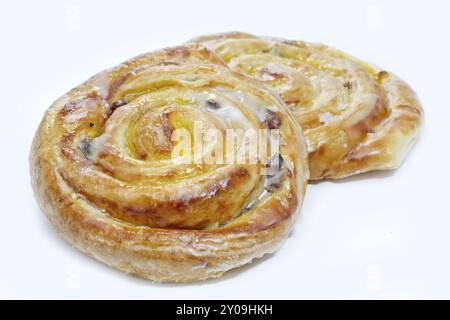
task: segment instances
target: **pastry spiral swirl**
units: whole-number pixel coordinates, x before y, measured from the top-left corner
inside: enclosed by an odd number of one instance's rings
[[[58,99],[45,114],[34,139],[30,159],[33,188],[41,208],[55,228],[73,245],[85,253],[117,269],[156,281],[191,281],[221,276],[225,271],[242,265],[276,249],[289,232],[301,206],[308,178],[307,154],[300,128],[281,100],[259,83],[228,69],[212,52],[200,45],[192,44],[144,54],[98,74]],[[213,128],[223,132],[229,129],[279,129],[279,153],[253,163],[203,162],[188,162],[185,158],[197,159],[198,151],[190,149],[174,158],[173,153],[177,146],[174,135],[181,128],[191,137],[195,122],[201,123],[204,130]],[[215,150],[218,141],[205,141],[201,154]],[[261,174],[277,158],[277,167],[269,176]],[[238,148],[228,148],[225,154],[235,154]]]
[[[234,32],[230,33],[202,36],[191,41],[202,43],[221,57],[231,68],[261,81],[276,91],[288,106],[303,129],[308,145],[311,180],[326,178],[341,178],[368,171],[393,169],[399,166],[415,141],[422,121],[423,112],[420,104],[414,92],[407,84],[391,73],[376,68],[325,45],[279,39],[258,37],[248,34]]]

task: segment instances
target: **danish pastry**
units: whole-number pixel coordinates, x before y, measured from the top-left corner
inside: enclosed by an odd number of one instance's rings
[[[230,33],[202,36],[191,41],[202,43],[217,54],[233,69],[259,80],[276,91],[288,106],[297,120],[301,125],[307,141],[311,180],[342,178],[367,171],[393,169],[400,165],[415,141],[422,121],[423,111],[418,99],[412,89],[404,82],[389,72],[379,69],[339,51],[323,45],[297,41],[259,37],[243,33],[234,32]]]
[[[190,44],[141,55],[94,76],[58,99],[46,112],[33,141],[30,157],[32,185],[40,207],[56,230],[76,248],[110,266],[135,275],[157,281],[187,282],[221,276],[226,271],[240,266],[277,249],[288,234],[301,206],[309,174],[306,147],[300,128],[281,100],[258,82],[231,70],[214,54],[200,44]],[[206,154],[217,156],[215,152],[220,140],[206,140],[204,135],[210,128],[222,133],[231,130],[275,130],[279,140],[267,140],[265,158],[259,155],[251,162],[205,161],[193,161]],[[187,133],[184,138],[195,138],[195,126],[198,122],[204,127],[199,131],[203,149],[179,148],[183,140],[177,140],[176,132]],[[223,147],[225,155],[237,154],[241,147],[251,147],[246,139],[237,140],[245,143]],[[274,153],[268,152],[275,144],[279,145]]]

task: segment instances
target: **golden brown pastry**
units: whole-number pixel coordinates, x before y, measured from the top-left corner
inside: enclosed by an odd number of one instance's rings
[[[326,178],[336,179],[374,170],[382,170],[398,168],[415,141],[422,121],[422,108],[414,92],[407,84],[391,73],[381,70],[325,45],[279,39],[258,37],[248,34],[234,32],[229,33],[203,36],[195,39],[191,42],[201,42],[216,53],[233,69],[259,80],[276,91],[288,106],[301,126],[307,140],[311,181]]]
[[[58,99],[46,112],[34,139],[30,159],[33,188],[40,207],[56,230],[76,248],[110,266],[135,275],[157,281],[192,281],[221,276],[226,271],[240,266],[277,249],[289,232],[301,206],[308,176],[306,147],[300,128],[279,98],[257,82],[230,70],[211,51],[194,43],[142,55],[96,75]],[[279,130],[279,153],[270,154],[254,163],[187,162],[185,157],[196,159],[199,153],[182,151],[174,159],[173,152],[181,142],[173,138],[177,129],[182,129],[190,135],[195,134],[195,122],[222,132],[231,129]],[[204,144],[210,150],[219,143],[212,140]],[[229,147],[224,154],[235,154],[239,148]]]

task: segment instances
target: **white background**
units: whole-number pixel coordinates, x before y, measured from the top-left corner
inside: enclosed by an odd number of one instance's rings
[[[147,299],[276,298],[450,298],[450,224],[449,163],[450,102],[449,60],[450,5],[448,1],[360,1],[246,1],[242,0],[206,1],[75,1],[3,1],[0,10],[1,163],[0,278],[0,298],[143,298]],[[277,253],[240,270],[228,273],[221,279],[186,285],[164,285],[134,278],[104,266],[74,250],[55,234],[37,207],[31,191],[28,164],[28,156],[31,140],[45,110],[55,99],[93,74],[137,54],[162,47],[179,44],[197,35],[232,30],[326,43],[392,71],[407,80],[418,93],[424,105],[426,121],[419,140],[402,167],[395,172],[364,175],[338,182],[324,182],[309,186],[300,220],[290,238]]]

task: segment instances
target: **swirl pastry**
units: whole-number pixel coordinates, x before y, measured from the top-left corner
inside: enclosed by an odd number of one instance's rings
[[[399,166],[415,141],[421,124],[423,111],[416,95],[408,85],[393,74],[379,69],[325,45],[271,38],[264,38],[242,33],[231,33],[203,36],[191,41],[202,43],[221,57],[231,68],[259,80],[276,91],[288,106],[301,126],[305,135],[309,152],[310,180],[316,180],[326,178],[336,179],[374,170],[394,169]]]
[[[301,206],[308,178],[307,152],[300,128],[281,100],[259,83],[229,69],[212,52],[200,45],[192,44],[141,55],[94,76],[58,99],[47,111],[36,133],[30,156],[32,183],[39,205],[57,231],[78,249],[110,266],[135,275],[157,281],[192,281],[221,276],[225,271],[238,267],[275,250],[286,237]],[[202,124],[204,130],[214,128],[221,132],[231,129],[278,130],[280,150],[254,162],[188,162],[186,156],[196,160],[199,152],[196,148],[173,155],[180,142],[173,134],[180,128],[190,136],[195,134],[195,122]],[[205,141],[203,152],[215,150],[219,140]],[[234,155],[239,148],[226,146],[225,155]]]

